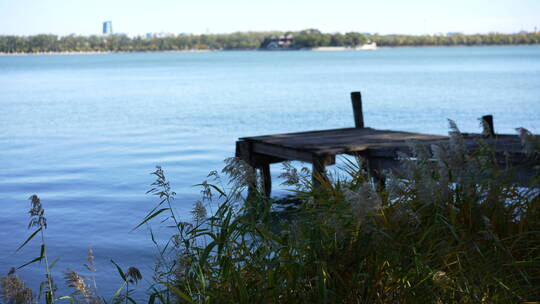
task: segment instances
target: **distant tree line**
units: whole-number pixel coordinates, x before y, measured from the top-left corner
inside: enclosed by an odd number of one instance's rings
[[[155,37],[149,38],[137,37],[131,38],[125,35],[112,35],[100,36],[96,35],[88,36],[60,36],[43,34],[31,36],[0,36],[0,52],[7,53],[29,53],[52,52],[105,52],[109,51],[113,52],[122,51],[128,52],[135,51],[163,51],[186,50],[217,50],[224,49],[228,50],[241,49],[255,49],[259,48],[264,39],[269,36],[279,34],[279,32],[236,32],[238,33],[224,34],[182,35],[163,37]]]
[[[443,35],[437,35],[433,36],[427,35],[418,36],[404,35],[389,35],[381,36],[377,35],[369,36],[370,40],[377,43],[378,46],[394,47],[407,46],[455,46],[459,45],[468,46],[491,45],[517,45],[540,44],[540,33],[528,33],[506,34],[495,33],[485,34],[479,34],[467,35],[457,33],[459,34]]]
[[[322,33],[314,28],[297,32],[241,32],[226,34],[181,35],[165,37],[156,37],[147,39],[142,37],[131,38],[125,35],[89,36],[60,36],[44,34],[29,36],[0,36],[0,52],[5,53],[75,52],[131,51],[163,51],[186,50],[221,50],[258,49],[272,36],[290,34],[294,35],[294,46],[298,48],[307,48],[327,46],[352,46],[361,45],[369,41],[376,42],[378,46],[396,47],[403,46],[413,46],[490,45],[507,45],[540,44],[540,33],[495,34],[482,34],[470,35],[458,34],[442,36],[382,35],[372,35],[353,32],[344,34],[338,33]]]

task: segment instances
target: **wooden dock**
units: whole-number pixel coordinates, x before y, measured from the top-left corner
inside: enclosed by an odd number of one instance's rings
[[[412,140],[426,145],[437,144],[448,144],[448,136],[375,129],[364,126],[361,96],[360,92],[352,92],[351,97],[354,115],[355,128],[348,128],[280,134],[240,138],[236,143],[236,156],[241,158],[253,167],[261,170],[266,195],[270,196],[271,186],[270,164],[284,161],[295,160],[312,163],[313,182],[317,182],[319,176],[324,176],[325,167],[335,164],[336,155],[342,154],[359,155],[365,158],[372,176],[377,177],[384,170],[394,169],[400,166],[397,157],[397,152],[410,153],[408,142]],[[509,155],[513,165],[520,164],[526,159],[520,139],[517,135],[494,134],[493,119],[490,114],[481,118],[485,121],[486,128],[482,134],[463,134],[468,149],[472,150],[478,147],[477,139],[481,138],[488,144],[495,147],[496,154],[501,163],[505,162]]]

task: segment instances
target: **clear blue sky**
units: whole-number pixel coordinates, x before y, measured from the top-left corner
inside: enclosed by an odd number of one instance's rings
[[[134,35],[150,32],[191,33],[224,33],[238,31],[299,30],[307,28],[317,28],[325,32],[341,32],[354,31],[386,34],[393,33],[415,34],[457,32],[472,33],[533,31],[537,25],[540,29],[540,0],[362,0],[202,0],[85,0],[0,0],[0,34],[28,35],[42,33],[50,33],[64,35],[72,33],[88,35],[101,33],[101,22],[112,19],[114,31]]]

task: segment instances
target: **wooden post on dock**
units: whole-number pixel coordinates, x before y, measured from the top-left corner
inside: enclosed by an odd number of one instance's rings
[[[482,132],[484,136],[489,137],[494,137],[495,135],[493,120],[493,116],[491,115],[484,115],[486,116],[482,116],[481,120],[482,120],[483,131]]]
[[[362,106],[362,102],[361,93],[359,92],[351,92],[351,98],[353,109],[354,114],[355,128],[364,128],[364,122]]]

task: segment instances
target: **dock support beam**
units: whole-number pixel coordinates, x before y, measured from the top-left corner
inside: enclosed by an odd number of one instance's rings
[[[378,191],[384,189],[384,188],[386,184],[386,180],[385,176],[383,172],[384,164],[384,158],[380,158],[368,157],[366,158],[365,159],[366,163],[368,172],[372,179]],[[391,157],[390,160],[394,160]]]
[[[313,188],[315,189],[319,189],[325,174],[325,166],[323,160],[319,158],[314,158],[312,164],[312,180]]]
[[[313,189],[320,189],[321,183],[328,181],[326,174],[325,168],[326,166],[335,164],[335,155],[314,155],[312,158],[312,179]]]
[[[364,122],[362,106],[362,102],[361,93],[359,92],[351,92],[351,98],[353,109],[354,114],[355,128],[364,128]]]
[[[262,179],[263,181],[264,193],[266,197],[270,197],[272,185],[271,178],[270,165],[269,163],[265,163],[260,167]]]

